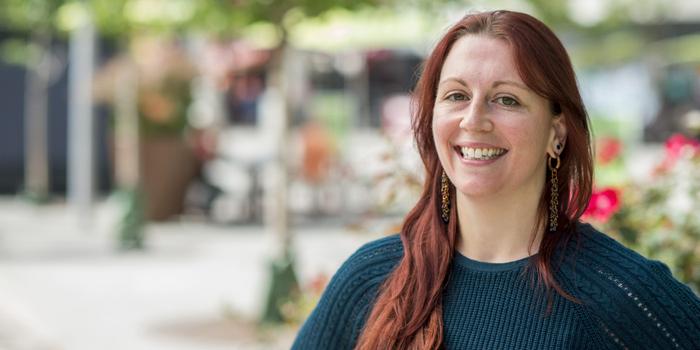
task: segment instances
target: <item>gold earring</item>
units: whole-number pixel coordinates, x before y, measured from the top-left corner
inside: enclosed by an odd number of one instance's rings
[[[449,190],[448,179],[443,169],[441,177],[441,215],[443,222],[447,223],[449,220],[450,209]]]
[[[558,220],[559,205],[558,200],[558,183],[557,170],[560,165],[560,158],[557,154],[557,158],[549,157],[548,160],[548,166],[551,172],[550,187],[551,198],[550,203],[550,209],[549,222],[550,226],[549,231],[554,232],[557,230]],[[551,164],[553,160],[556,160],[556,165]]]

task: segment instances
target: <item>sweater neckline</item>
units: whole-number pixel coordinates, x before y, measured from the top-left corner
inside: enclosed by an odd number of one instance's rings
[[[526,265],[531,258],[535,257],[538,253],[530,256],[509,262],[497,263],[485,262],[471,259],[463,255],[457,250],[455,250],[454,258],[454,262],[459,265],[468,269],[473,270],[492,272],[497,272],[514,270]]]

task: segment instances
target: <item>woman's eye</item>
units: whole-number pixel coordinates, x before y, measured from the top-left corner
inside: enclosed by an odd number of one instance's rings
[[[467,100],[467,96],[461,93],[452,93],[446,97],[447,100],[454,101],[462,101]]]
[[[501,96],[503,97],[498,97],[496,100],[501,104],[505,106],[513,107],[519,105],[518,101],[513,98],[506,96]]]

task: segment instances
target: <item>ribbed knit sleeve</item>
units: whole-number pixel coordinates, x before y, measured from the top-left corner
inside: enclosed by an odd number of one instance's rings
[[[614,349],[700,349],[700,300],[689,287],[675,279],[666,265],[661,262],[647,259],[611,238],[599,232],[587,224],[579,225],[580,245],[576,251],[567,250],[566,260],[561,269],[562,282],[582,304],[578,307],[579,315],[588,326],[593,338],[607,348]]]
[[[376,296],[379,287],[400,260],[403,254],[402,244],[399,235],[393,235],[366,244],[356,251],[340,268],[335,274],[326,288],[318,304],[301,328],[291,349],[307,350],[322,349],[352,349],[355,344]]]

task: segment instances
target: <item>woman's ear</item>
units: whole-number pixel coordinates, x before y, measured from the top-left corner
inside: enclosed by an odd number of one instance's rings
[[[560,155],[563,151],[565,147],[567,131],[566,129],[565,116],[563,113],[561,113],[552,119],[551,128],[548,146],[547,151],[550,157],[555,158]]]

